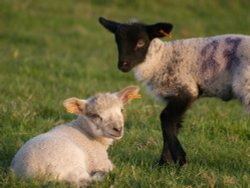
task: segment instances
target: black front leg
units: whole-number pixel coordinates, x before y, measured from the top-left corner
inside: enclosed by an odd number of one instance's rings
[[[162,165],[168,162],[172,161],[177,164],[181,166],[185,164],[186,162],[186,154],[181,145],[177,137],[178,131],[178,130],[181,126],[183,116],[185,112],[190,105],[192,103],[193,99],[192,97],[185,97],[180,98],[176,97],[170,99],[167,106],[166,107],[161,113],[160,117],[164,143],[163,144],[163,148],[161,158],[159,164]]]

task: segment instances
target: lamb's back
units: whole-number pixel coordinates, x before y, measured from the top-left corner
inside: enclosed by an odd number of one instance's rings
[[[150,92],[158,98],[162,99],[185,94],[195,96],[200,94],[204,96],[216,96],[226,100],[233,98],[232,81],[234,75],[240,73],[239,69],[243,69],[246,65],[250,64],[250,37],[245,35],[237,35],[231,34],[229,35],[221,35],[213,37],[203,38],[195,38],[179,40],[164,43],[158,39],[154,39],[151,43],[147,57],[145,62],[136,67],[135,72],[138,80],[143,81],[148,87]]]
[[[74,169],[80,166],[82,169],[86,171],[87,167],[86,165],[87,157],[86,153],[82,150],[67,137],[60,134],[60,133],[56,135],[57,131],[52,131],[37,136],[27,141],[17,153],[14,158],[12,162],[11,167],[15,172],[19,176],[26,178],[31,177],[41,177],[45,175],[54,178],[62,179],[68,176],[70,172],[74,171]]]
[[[197,76],[196,80],[199,86],[202,91],[204,96],[216,96],[224,100],[229,100],[235,96],[232,86],[233,80],[235,75],[239,73],[242,68],[250,65],[250,37],[245,35],[223,35],[204,39],[203,45],[201,47],[199,51],[199,56],[197,64],[198,66],[196,70]]]

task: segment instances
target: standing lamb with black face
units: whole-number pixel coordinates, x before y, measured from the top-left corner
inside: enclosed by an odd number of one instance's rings
[[[185,112],[196,99],[202,96],[218,97],[226,101],[235,98],[239,99],[243,104],[248,112],[250,112],[250,37],[242,35],[224,35],[207,38],[197,38],[167,42],[162,42],[159,38],[169,33],[172,29],[173,25],[169,23],[159,23],[152,25],[148,25],[136,22],[132,23],[120,23],[100,18],[99,21],[105,28],[114,33],[119,53],[118,67],[121,71],[126,72],[133,70],[138,80],[144,83],[155,96],[163,101],[167,102],[167,105],[160,115],[164,144],[160,162],[161,165],[167,162],[173,161],[181,165],[186,163],[185,153],[177,137],[178,130],[181,126],[182,119]]]

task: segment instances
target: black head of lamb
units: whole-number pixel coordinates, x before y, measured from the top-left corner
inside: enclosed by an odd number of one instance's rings
[[[107,29],[115,35],[115,38],[118,49],[118,68],[123,72],[128,72],[134,67],[144,61],[151,41],[155,38],[165,37],[164,36],[170,33],[173,27],[172,23],[158,23],[151,25],[147,25],[141,22],[121,23],[113,21],[100,17],[99,22]]]

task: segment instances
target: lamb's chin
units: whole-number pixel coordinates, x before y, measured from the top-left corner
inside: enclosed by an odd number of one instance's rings
[[[139,68],[140,65],[137,65],[137,66],[133,68],[133,72],[135,76],[135,78],[139,81],[143,81],[142,77],[141,79],[141,74]]]

